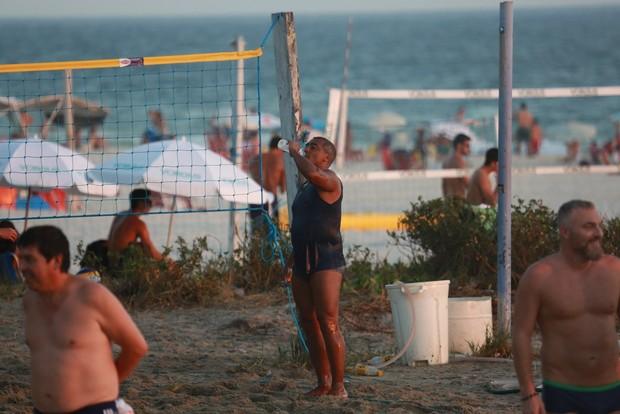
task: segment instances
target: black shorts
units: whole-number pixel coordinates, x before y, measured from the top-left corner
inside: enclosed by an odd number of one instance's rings
[[[346,264],[342,249],[342,243],[337,243],[333,244],[328,242],[322,243],[309,243],[299,246],[293,246],[294,263],[293,268],[293,275],[308,280],[312,274],[326,270],[334,270],[342,273]]]
[[[116,401],[110,401],[90,405],[77,410],[72,412],[71,414],[118,414],[118,410],[117,408]],[[34,408],[33,413],[36,414],[46,414],[38,410],[39,409]]]
[[[543,399],[545,408],[548,412],[559,413],[564,413],[575,412],[581,414],[607,414],[614,411],[620,410],[620,381],[605,386],[589,387],[582,387],[559,383],[552,381],[545,380],[543,383]]]

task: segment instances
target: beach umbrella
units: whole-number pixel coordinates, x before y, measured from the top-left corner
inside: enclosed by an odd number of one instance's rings
[[[15,98],[11,97],[0,97],[0,116],[10,112],[17,112],[22,105],[21,101]]]
[[[109,112],[97,102],[85,100],[77,97],[71,97],[74,126],[78,128],[88,128],[94,125],[101,125]],[[38,97],[25,101],[22,106],[25,110],[37,109],[42,110],[45,114],[47,118],[52,118],[52,122],[60,126],[64,126],[64,113],[67,106],[65,102],[65,95],[51,95],[47,96]]]
[[[269,130],[278,130],[281,126],[281,122],[278,116],[269,113],[261,112],[260,115],[260,122],[262,129]],[[258,130],[259,126],[259,113],[249,113],[245,115],[240,115],[238,118],[239,123],[243,128],[245,130]],[[232,114],[230,111],[224,110],[217,116],[220,118],[219,125],[227,127],[231,127],[232,118]]]
[[[180,139],[161,141],[137,146],[131,150],[119,153],[98,167],[90,170],[88,175],[96,180],[124,185],[142,185],[153,191],[174,196],[190,197],[218,197],[231,202],[243,204],[260,204],[273,202],[274,195],[266,191],[243,171],[229,160],[202,146],[189,142],[184,137]]]
[[[386,111],[378,114],[374,116],[370,119],[369,124],[372,128],[377,130],[383,132],[387,130],[397,129],[403,127],[407,124],[406,118],[399,114],[392,112]]]
[[[28,190],[24,228],[27,227],[30,199],[32,191],[44,191],[52,189],[63,189],[70,192],[105,197],[115,196],[118,192],[118,186],[114,184],[105,184],[87,176],[87,171],[95,166],[87,158],[59,144],[34,138],[5,141],[0,141],[0,185],[16,188],[24,188]]]
[[[553,125],[547,128],[546,129],[546,135],[557,141],[565,142],[574,141],[590,141],[597,135],[597,129],[595,125],[576,121],[571,121],[565,123]]]
[[[471,138],[472,142],[478,141],[478,138],[474,132],[467,126],[463,124],[458,122],[446,121],[433,121],[430,126],[430,133],[431,137],[444,136],[451,140],[458,134],[464,134]]]

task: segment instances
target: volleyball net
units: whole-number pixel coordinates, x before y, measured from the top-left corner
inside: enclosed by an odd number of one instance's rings
[[[279,120],[260,111],[260,62],[263,47],[246,50],[242,38],[237,38],[235,51],[178,55],[71,61],[7,64],[0,65],[0,208],[7,219],[76,217],[112,215],[129,208],[129,193],[134,188],[149,189],[156,208],[151,213],[246,210],[252,205],[263,205],[272,196],[262,190],[260,171],[253,163],[260,163],[261,131],[269,131],[278,126]]]

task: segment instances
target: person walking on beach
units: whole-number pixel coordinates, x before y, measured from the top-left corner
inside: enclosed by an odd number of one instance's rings
[[[530,132],[534,121],[534,117],[529,111],[527,107],[526,103],[522,102],[520,108],[515,115],[517,122],[516,140],[516,144],[515,153],[521,156],[521,147],[524,146],[526,153],[529,144],[530,138]]]
[[[125,211],[117,214],[112,223],[108,237],[108,251],[110,263],[117,263],[124,251],[132,245],[138,244],[143,248],[145,253],[156,260],[160,260],[164,257],[157,249],[151,240],[148,228],[145,222],[140,219],[140,214],[148,213],[152,206],[151,190],[143,189],[134,189],[130,194],[130,211]]]
[[[119,384],[129,376],[147,351],[147,343],[136,325],[116,297],[101,284],[75,277],[68,273],[70,262],[69,242],[61,230],[53,226],[36,226],[25,231],[18,240],[18,254],[22,270],[27,286],[23,299],[26,343],[30,350],[31,362],[31,386],[35,414],[53,413],[104,414],[117,414],[116,400],[119,395]],[[115,359],[111,344],[120,345],[120,352]]]
[[[543,132],[541,127],[537,118],[534,118],[533,121],[532,126],[530,130],[530,135],[528,148],[527,152],[530,157],[535,156],[539,154],[542,143],[543,136]]]
[[[473,173],[468,188],[466,200],[473,205],[478,205],[485,204],[492,207],[495,207],[497,200],[497,190],[492,188],[491,177],[491,173],[497,173],[498,169],[498,148],[492,148],[486,151],[484,164]]]
[[[443,163],[443,169],[465,169],[469,167],[465,159],[465,157],[469,156],[471,151],[470,147],[471,139],[470,137],[464,134],[458,134],[453,141],[453,155]],[[442,192],[444,197],[453,197],[463,199],[465,199],[469,181],[467,176],[451,178],[442,178]]]
[[[620,259],[603,253],[601,218],[594,205],[590,201],[572,200],[561,205],[557,217],[560,239],[559,251],[531,265],[520,280],[516,295],[513,328],[514,363],[520,386],[523,413],[566,413],[570,412],[594,414],[620,413],[620,395],[619,350],[616,329],[616,317],[620,315]],[[536,324],[542,333],[542,351],[543,401],[539,400],[532,377],[532,363],[531,340]]]
[[[293,276],[292,283],[294,299],[300,314],[301,323],[308,340],[310,358],[318,379],[318,385],[306,395],[312,396],[331,395],[347,399],[347,392],[344,386],[345,343],[339,327],[339,300],[345,262],[340,230],[343,193],[342,183],[336,174],[329,169],[336,156],[336,147],[325,137],[314,137],[305,148],[305,156],[299,155],[299,143],[289,140],[289,154],[294,160],[300,172],[308,180],[299,190],[292,206],[291,236],[293,248]]]

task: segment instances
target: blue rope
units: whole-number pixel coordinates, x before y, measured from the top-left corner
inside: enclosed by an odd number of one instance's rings
[[[277,15],[277,19],[273,20],[272,24],[264,36],[260,44],[260,45],[261,50],[268,39],[272,31],[276,24],[279,20],[281,16],[282,15]]]
[[[276,253],[283,268],[284,268],[286,263],[282,249],[279,242],[279,232],[277,227],[267,212],[263,210],[263,215],[267,229],[267,242],[271,248],[271,253],[269,258],[266,258],[263,254],[263,260],[268,261],[272,261]],[[297,317],[296,307],[293,298],[291,284],[288,282],[284,282],[284,286],[286,290],[289,307],[294,324],[297,330],[299,340],[306,353],[309,352],[303,331]]]
[[[263,193],[261,192],[262,215],[265,221],[267,229],[267,244],[271,249],[268,258],[265,251],[262,247],[261,252],[262,259],[266,262],[272,262],[276,253],[283,269],[287,264],[279,241],[279,232],[277,227],[273,222],[264,207]],[[297,317],[297,312],[292,293],[291,284],[287,281],[283,283],[286,290],[290,313],[298,334],[299,340],[305,352],[310,353],[301,326]],[[262,147],[261,91],[261,77],[260,66],[261,58],[257,58],[257,103],[258,121],[259,147]],[[260,48],[262,49],[280,18],[280,14],[273,21],[260,44]],[[262,157],[259,157],[259,171],[261,182],[263,181],[262,172]]]

